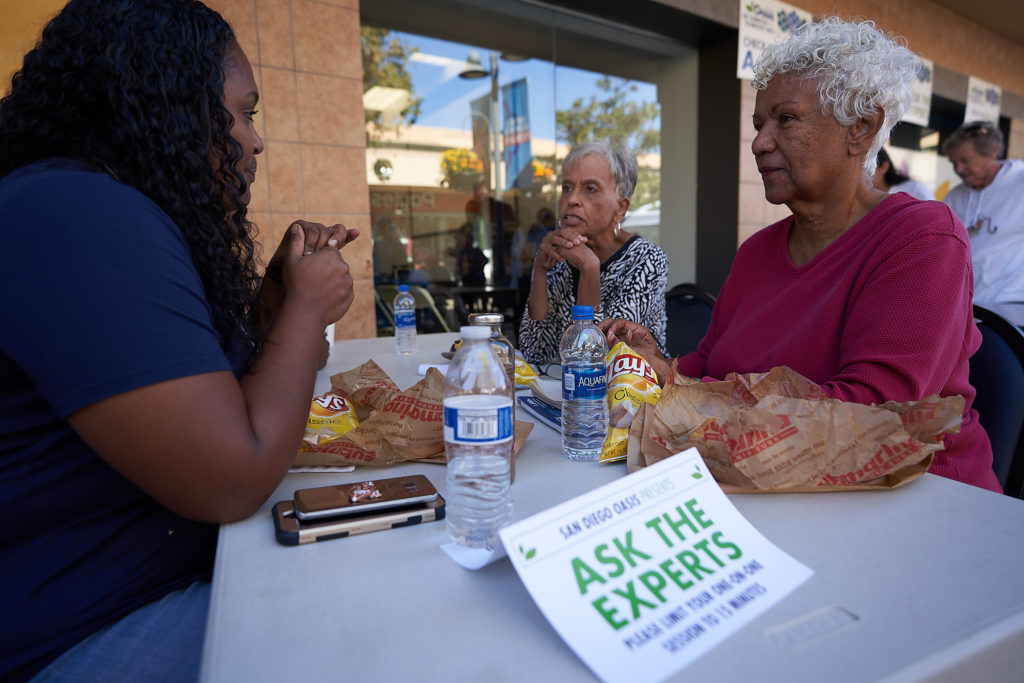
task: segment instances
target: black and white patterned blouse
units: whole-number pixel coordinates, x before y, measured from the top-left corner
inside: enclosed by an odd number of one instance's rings
[[[595,321],[600,321],[607,318],[623,318],[649,327],[661,350],[665,354],[666,317],[665,306],[665,291],[668,273],[668,260],[662,249],[651,242],[634,235],[613,255],[601,265],[600,274],[601,304],[595,311]],[[547,286],[549,298],[547,317],[543,320],[534,320],[530,317],[528,303],[520,325],[519,340],[520,351],[527,361],[537,363],[557,361],[559,357],[558,346],[562,334],[571,321],[571,307],[575,304],[580,272],[564,261],[547,270]]]

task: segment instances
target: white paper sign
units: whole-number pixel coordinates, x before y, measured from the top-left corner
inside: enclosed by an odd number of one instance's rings
[[[909,108],[903,117],[903,121],[926,127],[928,126],[933,86],[934,61],[919,57],[920,63],[917,77],[911,86],[912,100]]]
[[[513,565],[538,606],[564,640],[601,680],[611,683],[663,680],[695,660],[801,585],[813,572],[769,542],[737,511],[712,478],[697,451],[693,448],[502,530],[500,534]]]
[[[796,8],[786,3],[775,0],[739,0],[739,32],[737,78],[753,80],[753,66],[760,54],[768,45],[787,38],[789,32],[812,20],[812,14]]]
[[[1001,91],[1000,87],[969,75],[967,100],[965,114],[964,123],[983,121],[998,123],[1000,113]]]

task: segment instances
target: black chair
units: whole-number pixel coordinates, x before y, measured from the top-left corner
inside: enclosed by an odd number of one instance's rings
[[[425,287],[410,284],[409,289],[414,298],[417,315],[417,325],[420,332],[436,332],[438,325],[444,333],[452,331],[446,318],[438,308],[433,297]],[[377,297],[393,325],[393,301],[398,292],[398,285],[382,284],[376,287]]]
[[[715,296],[698,285],[691,283],[683,283],[676,286],[666,293],[666,313],[667,319],[666,342],[669,357],[681,357],[696,349],[705,334],[711,318],[711,312],[715,302]]]
[[[1024,498],[1024,332],[999,314],[980,305],[974,305],[974,316],[983,337],[982,345],[970,361],[970,381],[978,393],[973,404],[979,415],[980,422],[987,432],[992,445],[994,458],[993,465],[996,474],[1006,494],[1018,498]]]

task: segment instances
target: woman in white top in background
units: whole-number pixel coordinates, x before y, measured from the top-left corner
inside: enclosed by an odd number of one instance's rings
[[[963,125],[944,143],[944,150],[958,175],[963,182],[948,193],[943,200],[961,220],[970,235],[974,276],[974,302],[982,306],[998,308],[1018,326],[1024,326],[1024,306],[1012,306],[1024,303],[1024,161],[1017,159],[999,160],[1003,147],[1003,136],[998,127],[990,122],[974,122]]]
[[[874,174],[874,187],[889,194],[894,194],[898,192],[904,192],[918,199],[925,200],[934,200],[934,193],[923,183],[913,179],[896,170],[892,163],[891,159],[883,147],[877,154],[877,165]]]

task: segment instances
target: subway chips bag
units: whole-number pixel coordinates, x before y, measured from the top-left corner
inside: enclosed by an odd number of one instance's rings
[[[609,407],[609,422],[608,433],[599,462],[613,462],[626,459],[627,453],[629,429],[634,417],[642,404],[656,404],[662,394],[656,375],[649,363],[622,341],[614,345],[606,357],[608,368],[607,399]]]

